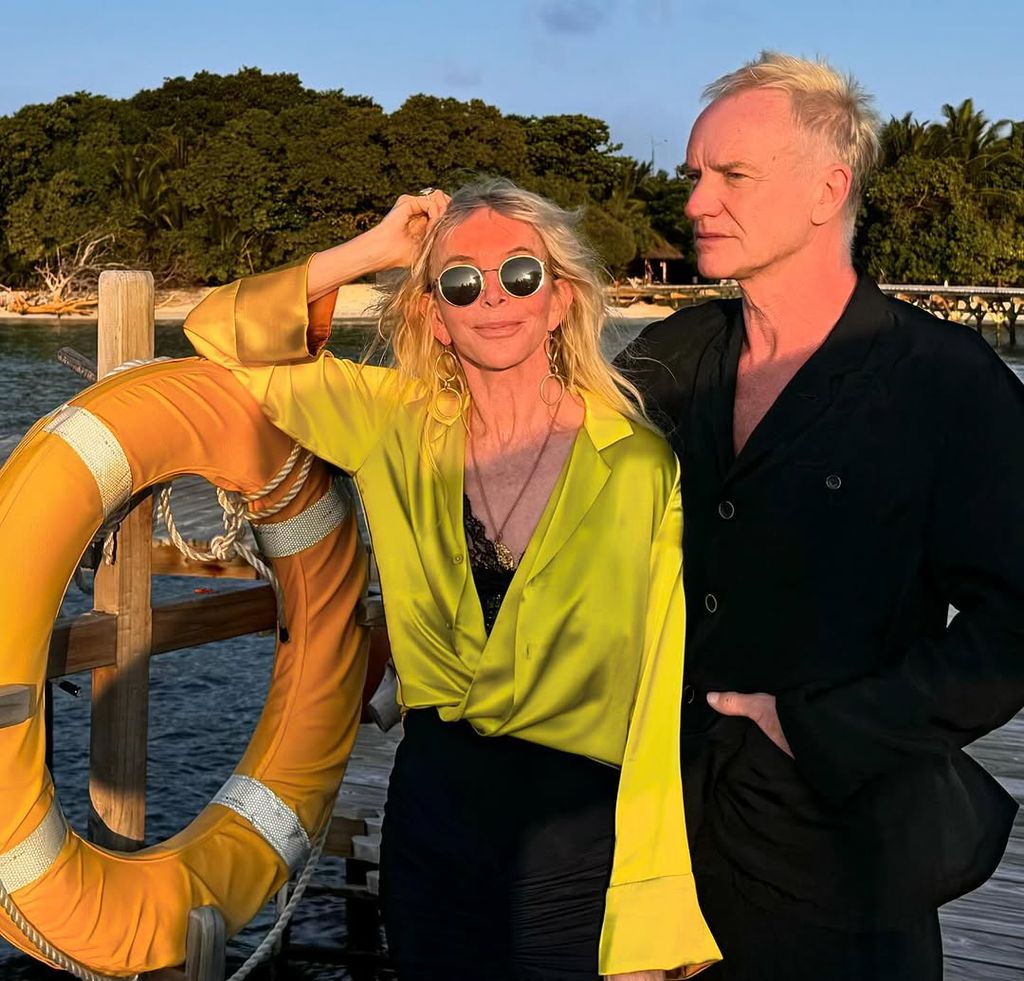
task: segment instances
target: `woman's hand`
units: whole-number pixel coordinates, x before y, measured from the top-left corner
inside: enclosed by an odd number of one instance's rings
[[[339,286],[369,274],[388,269],[406,267],[410,265],[425,235],[447,208],[450,197],[442,191],[432,190],[429,194],[402,195],[380,223],[354,239],[314,255],[309,264],[307,278],[308,299],[312,302]]]
[[[431,190],[429,194],[401,195],[389,212],[378,225],[368,231],[364,237],[373,244],[373,250],[381,264],[379,269],[402,268],[410,266],[427,232],[447,208],[450,198],[441,190]]]

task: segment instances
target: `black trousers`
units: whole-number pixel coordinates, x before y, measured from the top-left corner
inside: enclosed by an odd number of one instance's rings
[[[746,901],[733,885],[716,878],[697,876],[698,898],[707,922],[723,954],[723,961],[701,974],[701,981],[790,981],[942,981],[942,949],[937,913],[931,911],[897,930],[857,933],[804,923],[787,914],[765,910]]]
[[[444,723],[432,709],[408,712],[390,783],[382,834],[381,901],[390,954],[401,981],[596,981],[599,939],[614,843],[614,810],[619,771],[580,756],[544,748],[510,737],[479,737],[468,723]]]

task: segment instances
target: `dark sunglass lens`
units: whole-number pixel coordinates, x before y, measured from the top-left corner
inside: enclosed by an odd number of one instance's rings
[[[543,266],[538,259],[528,256],[518,256],[506,260],[501,267],[500,273],[502,285],[511,294],[518,297],[527,297],[537,292],[543,282]]]
[[[464,306],[473,303],[479,295],[481,290],[481,282],[480,275],[476,269],[470,266],[457,266],[444,270],[441,274],[438,281],[441,294],[446,301],[457,306]]]

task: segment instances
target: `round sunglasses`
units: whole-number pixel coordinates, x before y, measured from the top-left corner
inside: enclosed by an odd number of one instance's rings
[[[460,263],[445,268],[435,280],[440,296],[449,304],[455,306],[468,306],[478,298],[483,289],[484,273],[495,270],[498,274],[498,280],[504,292],[514,297],[525,298],[537,293],[543,285],[545,277],[545,263],[532,255],[513,255],[506,259],[495,269],[482,270],[470,264]]]

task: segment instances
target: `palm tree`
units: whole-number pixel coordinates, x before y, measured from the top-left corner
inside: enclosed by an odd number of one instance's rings
[[[158,132],[151,142],[132,147],[121,147],[115,156],[111,167],[121,198],[128,207],[132,223],[143,231],[147,239],[152,239],[160,230],[177,230],[183,228],[185,217],[183,205],[173,183],[172,173],[185,167],[189,161],[190,151],[184,139],[169,128]]]
[[[639,162],[628,157],[621,160],[619,181],[603,205],[606,212],[633,231],[640,252],[655,246],[665,245],[665,241],[651,226],[647,210],[646,186],[653,173],[653,161]]]
[[[901,118],[892,117],[884,127],[881,134],[882,166],[890,166],[902,157],[908,155],[914,155],[928,158],[936,155],[936,140],[931,127],[914,119],[912,113],[908,112]]]
[[[1011,120],[990,121],[981,110],[974,110],[973,99],[967,98],[958,106],[944,104],[942,112],[946,122],[932,124],[931,128],[941,155],[958,159],[963,161],[968,178],[973,183],[979,183],[983,176],[985,168],[998,160],[1009,148],[1009,136],[1012,125]]]

